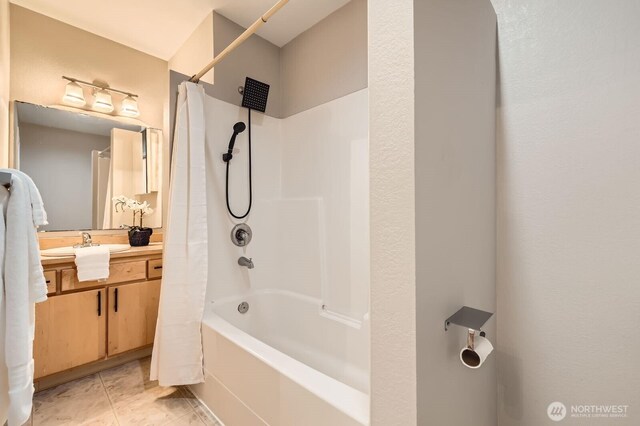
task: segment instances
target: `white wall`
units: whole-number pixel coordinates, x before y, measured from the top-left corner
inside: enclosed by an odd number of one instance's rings
[[[0,0],[0,167],[7,167],[9,155],[8,150],[9,127],[10,72],[10,32],[9,9],[9,0]]]
[[[534,1],[492,0],[498,14],[499,33],[500,106],[498,128],[498,371],[499,425],[527,426],[550,424],[545,410],[552,400],[572,404],[629,404],[629,417],[621,419],[565,419],[561,424],[636,425],[640,422],[640,371],[638,367],[640,311],[640,30],[640,3],[636,0],[538,0]]]
[[[211,248],[210,267],[215,273],[210,275],[208,295],[209,300],[257,289],[270,288],[284,289],[320,299],[329,310],[361,320],[368,310],[368,171],[366,166],[368,151],[367,91],[363,90],[284,119],[276,119],[256,112],[252,114],[253,177],[254,205],[247,222],[253,229],[253,240],[246,249],[234,247],[229,237],[232,226],[239,221],[232,220],[226,211],[225,188],[225,166],[220,156],[226,150],[235,121],[246,121],[246,109],[206,96],[207,137],[209,219]],[[230,171],[230,203],[236,214],[245,212],[248,200],[247,145],[248,130],[238,136]],[[243,255],[253,258],[256,268],[250,271],[237,265],[237,258]]]
[[[495,211],[495,98],[496,64],[496,17],[489,0],[416,0],[414,4],[416,88],[415,92],[416,136],[415,156],[416,174],[416,267],[418,386],[418,424],[496,426],[496,356],[491,356],[479,370],[467,369],[459,360],[460,349],[466,344],[466,328],[452,326],[447,333],[443,328],[443,321],[464,305],[495,313],[496,216]],[[483,328],[490,340],[496,341],[495,316]]]
[[[213,12],[210,12],[173,56],[169,61],[169,69],[190,76],[194,75],[211,61],[214,56]],[[214,84],[214,68],[203,76],[200,81]]]
[[[414,119],[414,45],[413,0],[370,0],[368,4],[369,118],[370,146],[371,298],[371,425],[416,425],[416,395],[415,240]]]
[[[106,39],[12,4],[11,9],[11,99],[42,105],[60,104],[64,91],[66,81],[61,78],[65,75],[87,81],[104,80],[112,87],[138,94],[138,103],[140,111],[140,120],[155,128],[162,128],[165,101],[168,97],[167,62]],[[85,90],[85,97],[90,104],[92,100],[89,90]],[[113,94],[114,103],[119,103],[122,98]]]

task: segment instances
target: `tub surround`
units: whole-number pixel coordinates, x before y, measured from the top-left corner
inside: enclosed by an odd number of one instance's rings
[[[35,377],[36,390],[42,390],[113,366],[149,355],[154,336],[162,272],[162,242],[156,242],[144,247],[133,247],[126,251],[112,254],[110,261],[110,277],[105,281],[95,281],[79,282],[73,256],[55,257],[41,257],[47,283],[49,300],[36,305],[36,321],[34,345]],[[41,249],[72,245],[78,242],[78,237],[40,238]],[[127,235],[96,235],[94,240],[104,243],[121,242]]]
[[[363,425],[369,423],[369,397],[368,234],[367,111],[368,96],[366,88],[284,119],[260,115],[252,122],[254,191],[252,212],[247,221],[253,232],[251,244],[241,248],[234,246],[228,236],[235,223],[229,219],[225,204],[225,169],[219,154],[226,151],[232,124],[246,118],[246,111],[210,96],[205,97],[207,157],[208,200],[209,268],[216,271],[215,279],[209,281],[202,331],[206,382],[192,386],[192,390],[227,424],[316,425]],[[235,211],[246,208],[246,189],[248,185],[246,137],[243,133],[237,141],[238,152],[233,155],[237,165],[229,182],[230,204]],[[243,268],[236,263],[241,256],[254,259],[255,269]],[[242,316],[237,310],[241,302],[249,302],[249,311]]]

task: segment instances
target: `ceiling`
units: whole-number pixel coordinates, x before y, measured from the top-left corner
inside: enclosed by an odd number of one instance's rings
[[[13,3],[149,54],[166,60],[170,59],[212,9],[246,28],[275,4],[276,0],[100,0],[10,0]],[[346,4],[349,0],[291,0],[258,31],[259,35],[277,45],[282,46],[331,13]]]
[[[351,0],[291,0],[278,12],[256,33],[278,46],[282,47],[298,35],[350,1]],[[250,25],[275,4],[276,0],[230,0],[225,1],[214,1],[218,3],[215,11],[246,28]]]

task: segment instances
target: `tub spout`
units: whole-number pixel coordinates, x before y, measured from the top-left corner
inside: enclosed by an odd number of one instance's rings
[[[254,264],[251,258],[247,259],[247,258],[243,256],[238,259],[238,263],[240,266],[244,266],[248,268],[248,269],[252,269],[254,268]]]

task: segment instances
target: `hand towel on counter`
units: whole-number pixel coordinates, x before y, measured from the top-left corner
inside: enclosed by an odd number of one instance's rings
[[[31,192],[30,181],[11,169],[12,178],[11,191],[7,207],[4,262],[5,326],[5,338],[4,343],[5,360],[8,376],[8,397],[9,401],[8,420],[9,426],[20,425],[27,421],[31,413],[33,392],[33,344],[35,320],[35,302],[46,300],[46,284],[40,260],[36,228],[46,215],[34,215],[32,200],[37,195]],[[4,394],[6,390],[0,389],[0,393]]]
[[[104,246],[94,246],[90,247],[77,248],[75,251],[75,262],[77,269],[78,280],[81,282],[85,281],[106,280],[109,276],[109,267],[110,253],[108,248]]]

